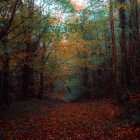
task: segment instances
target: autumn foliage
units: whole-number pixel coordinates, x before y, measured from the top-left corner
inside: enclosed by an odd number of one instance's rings
[[[129,1],[121,0],[32,0],[1,0],[0,3],[0,140],[77,140],[139,140],[140,128],[140,56],[140,25],[139,20],[140,10],[140,5],[139,0],[133,0]]]

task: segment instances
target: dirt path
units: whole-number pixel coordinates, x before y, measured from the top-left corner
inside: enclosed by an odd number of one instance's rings
[[[40,101],[36,100],[32,101],[24,102],[14,106],[12,110],[6,111],[0,111],[0,130],[4,136],[6,134],[6,140],[11,140],[12,136],[15,135],[16,139],[21,140],[139,140],[140,130],[139,128],[126,128],[122,125],[117,122],[117,118],[122,110],[118,107],[112,105],[110,99],[102,99],[91,102],[75,103],[50,102],[44,100]]]

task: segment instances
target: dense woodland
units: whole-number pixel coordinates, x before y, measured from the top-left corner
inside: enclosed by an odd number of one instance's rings
[[[77,102],[85,100],[92,102],[96,102],[96,99],[107,97],[111,99],[113,103],[124,108],[124,110],[119,117],[122,119],[133,119],[136,125],[140,125],[140,97],[138,98],[140,91],[140,9],[140,0],[83,0],[81,5],[77,5],[74,0],[0,0],[0,100],[1,108],[10,107],[13,103],[18,102],[27,101],[35,99],[41,100],[46,99],[53,99],[68,102]],[[137,101],[132,106],[131,99],[137,97]]]

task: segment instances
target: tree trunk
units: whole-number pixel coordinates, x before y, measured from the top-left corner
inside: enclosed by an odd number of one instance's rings
[[[120,40],[120,44],[122,56],[122,67],[121,65],[122,69],[122,84],[123,86],[130,85],[130,76],[129,72],[130,74],[129,70],[127,56],[127,49],[126,34],[126,17],[125,10],[122,6],[119,11],[120,25],[121,31]],[[124,4],[125,2],[125,0],[119,0],[120,4]]]
[[[129,58],[128,62],[129,60],[130,75],[131,85],[133,85],[136,81],[136,65],[135,54],[136,56],[135,51],[136,47],[134,43],[134,39],[133,24],[133,16],[134,12],[132,7],[130,14],[129,21],[129,28],[130,32],[129,35],[129,41],[128,39],[129,45]]]
[[[114,19],[113,12],[113,8],[112,4],[113,6],[112,0],[110,0],[110,22],[111,32],[112,36],[111,34],[112,40],[112,53],[113,65],[112,63],[113,67],[113,75],[114,83],[117,87],[118,86],[120,85],[119,70],[118,60],[117,53],[116,43],[115,34]]]
[[[84,90],[84,94],[87,99],[91,98],[90,97],[89,89],[88,76],[88,69],[89,68],[85,67],[83,69],[83,80]]]
[[[28,98],[29,93],[30,79],[30,74],[29,76],[30,70],[28,64],[24,64],[21,71],[22,71],[22,86],[21,99],[23,99],[24,100]]]
[[[2,103],[2,93],[3,95],[2,90],[2,72],[0,70],[0,103]]]
[[[140,38],[139,31],[139,18],[138,7],[137,0],[131,0],[132,7],[131,12],[132,10],[132,21],[133,29],[132,27],[133,41],[133,47],[135,52],[134,53],[134,62],[135,70],[135,74],[138,78],[140,75],[140,71],[139,73],[140,69],[140,55],[139,57],[140,51],[140,46],[139,48],[140,44],[140,40],[139,36]],[[139,81],[140,83],[140,78]]]
[[[8,41],[7,36],[5,36],[2,41],[4,54],[3,53],[2,68],[3,75],[2,73],[3,76],[2,81],[3,81],[2,86],[2,97],[3,103],[5,103],[9,105],[9,62],[8,47],[7,45]]]
[[[40,72],[40,86],[38,96],[39,99],[42,99],[43,94],[44,90],[44,77],[43,72]]]

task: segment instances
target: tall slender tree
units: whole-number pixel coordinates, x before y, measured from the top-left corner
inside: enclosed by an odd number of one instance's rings
[[[113,76],[115,85],[118,86],[120,85],[120,81],[119,70],[118,58],[117,53],[116,38],[115,33],[114,20],[113,9],[113,5],[112,0],[110,0],[110,22],[111,32],[112,46],[112,57],[113,65],[112,63],[113,67]]]
[[[122,62],[121,66],[122,70],[122,77],[121,75],[122,79],[122,84],[123,86],[128,85],[130,85],[130,74],[128,64],[128,58],[127,60],[128,56],[128,52],[127,49],[128,51],[126,32],[126,26],[127,28],[126,23],[126,14],[125,7],[121,6],[120,10],[119,8],[119,13],[120,27],[120,31],[121,29],[120,34],[120,43],[121,51],[122,57],[121,55]],[[119,0],[119,4],[122,5],[126,4],[125,3],[125,0]]]

